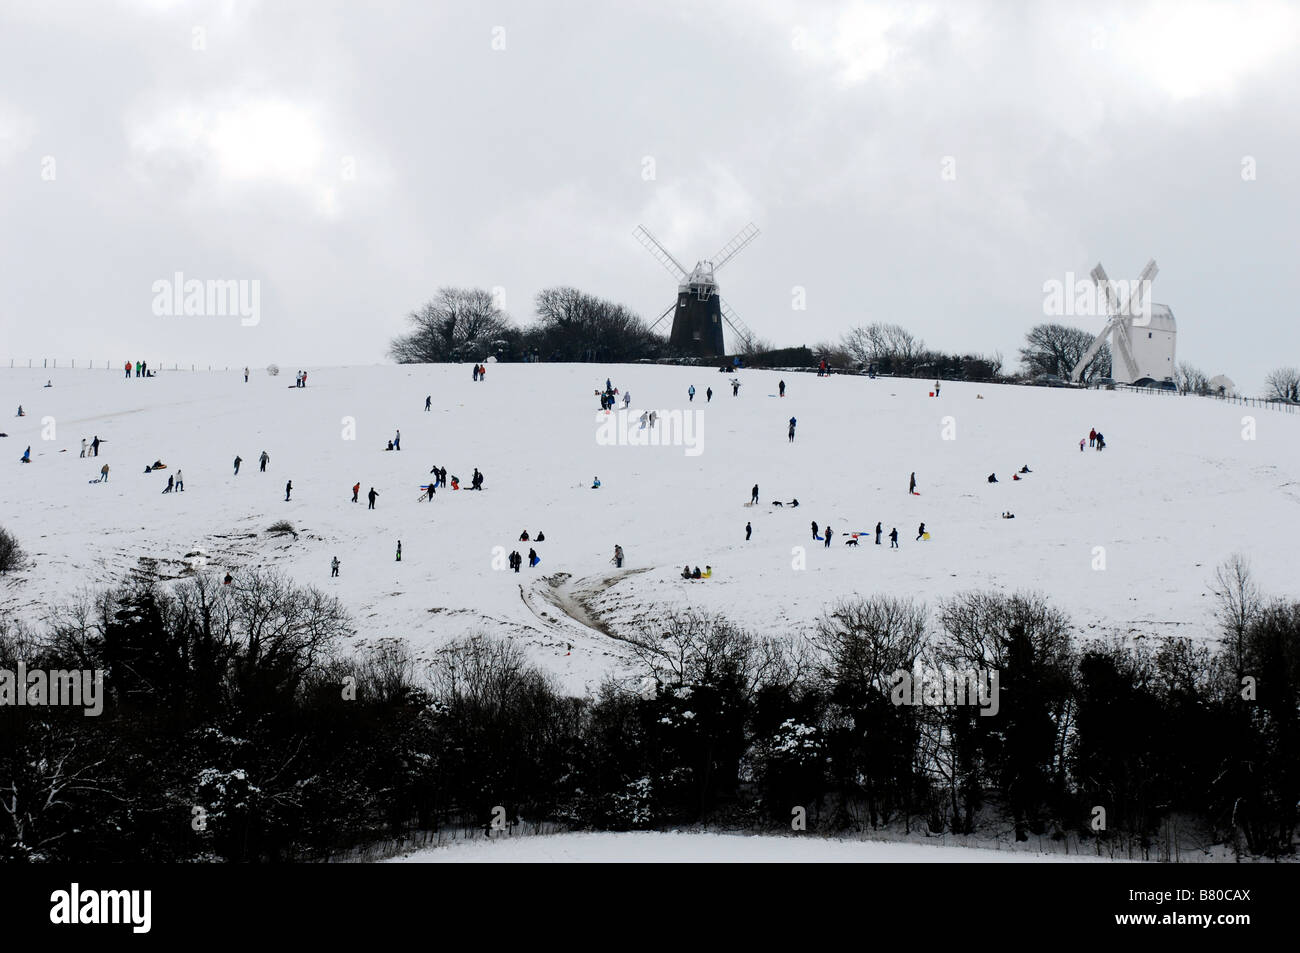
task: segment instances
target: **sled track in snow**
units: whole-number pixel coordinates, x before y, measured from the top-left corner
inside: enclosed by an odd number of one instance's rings
[[[574,579],[570,574],[562,572],[541,579],[542,585],[535,590],[548,604],[559,612],[562,618],[577,625],[594,636],[621,641],[628,641],[616,632],[591,608],[590,601],[593,596],[625,578],[647,571],[649,568],[629,570],[599,576]],[[526,607],[541,621],[552,626],[560,626],[561,620],[540,612],[530,603],[524,586],[520,584],[520,596]]]

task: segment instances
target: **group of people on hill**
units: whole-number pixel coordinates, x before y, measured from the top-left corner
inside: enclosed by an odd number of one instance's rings
[[[476,382],[482,381],[485,376],[485,368],[483,365],[475,363],[473,370],[472,379]]]
[[[1088,446],[1093,447],[1097,450],[1103,450],[1105,447],[1105,440],[1103,434],[1092,427],[1088,436]],[[1080,445],[1081,453],[1084,449],[1084,442],[1081,438]]]
[[[307,376],[307,371],[299,371],[297,374],[295,387],[300,388],[305,388]]]
[[[509,566],[517,573],[519,572],[523,561],[521,554],[517,550],[511,552],[508,558]],[[534,548],[529,548],[528,561],[530,569],[536,567],[540,562],[540,558]]]
[[[597,391],[600,401],[600,406],[601,410],[606,411],[613,409],[617,403],[616,396],[620,391],[613,386],[611,380],[607,378],[604,389]],[[625,396],[625,410],[630,404],[630,391]]]
[[[97,457],[101,440],[96,434],[90,443],[83,437],[81,441],[81,450],[80,457],[85,458],[89,456]]]
[[[1033,472],[1026,464],[1017,472],[1013,474],[1012,481],[1018,481],[1021,479],[1021,475],[1029,474]],[[996,473],[990,473],[987,479],[987,483],[997,483],[999,482],[996,476]]]
[[[712,567],[707,564],[703,573],[697,565],[693,570],[689,565],[685,565],[681,574],[681,578],[689,580],[692,579],[707,579],[712,577]]]
[[[259,457],[259,468],[260,472],[265,472],[270,459],[269,455],[264,449]],[[233,475],[238,475],[242,462],[242,458],[237,455],[234,459],[233,466],[234,468]]]
[[[143,377],[154,377],[153,372],[149,371],[147,366],[147,362],[139,361],[134,362],[128,361],[125,364],[125,376],[128,380],[132,375],[132,370],[134,366],[134,376],[138,378]]]

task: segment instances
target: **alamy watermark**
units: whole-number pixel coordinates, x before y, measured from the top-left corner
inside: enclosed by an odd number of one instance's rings
[[[914,664],[913,671],[897,670],[890,676],[891,700],[897,706],[922,706],[935,707],[978,706],[981,716],[996,716],[1000,708],[999,671],[995,669],[983,669],[973,668],[960,670],[947,666],[932,666],[919,659]]]
[[[244,327],[256,326],[260,321],[260,280],[254,279],[185,279],[183,272],[176,272],[171,279],[160,279],[152,282],[153,295],[152,308],[154,315],[162,317],[197,316],[216,317],[239,316]]]
[[[624,409],[596,413],[596,441],[599,446],[684,446],[685,456],[699,456],[703,451],[703,411],[676,409],[665,411],[640,411]]]
[[[103,709],[103,670],[59,670],[27,669],[25,662],[19,662],[16,670],[0,668],[0,706],[62,706],[83,708],[85,716],[99,716]]]
[[[1076,276],[1074,272],[1066,272],[1065,280],[1049,279],[1043,283],[1043,311],[1046,316],[1063,317],[1095,317],[1105,319],[1111,317],[1110,302],[1114,302],[1114,313],[1122,317],[1132,317],[1134,326],[1148,326],[1151,318],[1151,279],[1115,280],[1107,279],[1100,284],[1089,277]],[[1110,287],[1110,296],[1104,292],[1102,285]]]

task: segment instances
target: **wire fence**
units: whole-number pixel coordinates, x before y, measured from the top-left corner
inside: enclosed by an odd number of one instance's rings
[[[1158,388],[1140,387],[1124,384],[1115,384],[1112,389],[1151,395],[1160,395],[1172,397],[1194,397],[1228,403],[1241,406],[1269,409],[1294,414],[1300,407],[1300,403],[1278,399],[1245,397],[1216,394],[1201,394]]]
[[[29,358],[24,365],[22,359],[10,358],[10,369],[24,368],[59,369],[96,369],[125,372],[126,361],[103,361],[50,358]],[[187,367],[180,363],[173,363],[169,366],[165,363],[150,366],[152,370],[163,371],[184,371],[195,372],[228,371],[232,369],[228,366],[203,365],[191,364]]]

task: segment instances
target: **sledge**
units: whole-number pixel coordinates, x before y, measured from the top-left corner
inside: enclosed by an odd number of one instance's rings
[[[820,535],[816,535],[814,534],[813,538],[817,541],[824,541],[824,537]]]
[[[931,540],[931,535],[928,531],[922,534],[922,540]]]

